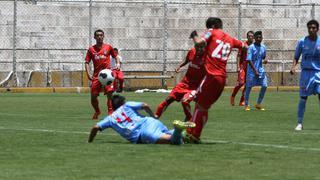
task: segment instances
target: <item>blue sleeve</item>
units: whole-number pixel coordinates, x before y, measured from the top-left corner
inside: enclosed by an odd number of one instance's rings
[[[139,110],[143,108],[142,107],[143,103],[141,102],[134,102],[133,101],[125,103],[126,106],[131,108],[135,110]]]
[[[303,40],[299,40],[296,47],[294,58],[295,60],[299,60],[300,56],[301,56],[302,50]]]
[[[253,49],[252,46],[249,46],[249,48],[247,54],[247,61],[252,61],[252,56],[253,52],[252,54]]]
[[[107,128],[111,127],[111,123],[112,117],[110,116],[105,117],[104,119],[97,123],[97,127],[98,125],[100,129],[103,130]]]

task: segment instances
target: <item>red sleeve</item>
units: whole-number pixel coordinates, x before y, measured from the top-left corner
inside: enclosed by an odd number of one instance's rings
[[[212,35],[212,32],[209,30],[205,32],[201,35],[202,40],[203,38],[207,43]]]
[[[110,44],[110,54],[113,58],[117,58],[115,57],[117,56],[112,46]]]
[[[241,48],[245,45],[244,44],[243,42],[236,39],[233,39],[233,46],[234,48],[243,49]]]
[[[85,59],[85,62],[88,63],[91,61],[92,57],[90,49],[88,49],[87,52]]]
[[[186,55],[186,60],[189,62],[193,60],[195,56],[195,49],[193,48],[189,50],[187,56]]]

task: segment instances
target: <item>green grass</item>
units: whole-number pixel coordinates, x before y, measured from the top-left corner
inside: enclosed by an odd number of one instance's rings
[[[140,145],[130,144],[119,136],[112,130],[107,130],[97,135],[96,140],[91,144],[86,143],[89,130],[96,122],[91,120],[92,111],[89,99],[89,94],[14,94],[8,93],[0,94],[0,179],[69,179],[149,179],[219,179],[241,179],[245,180],[270,179],[320,179],[320,112],[317,98],[313,96],[308,99],[303,132],[293,132],[296,122],[296,112],[298,100],[298,93],[292,92],[267,92],[264,103],[267,109],[263,112],[254,110],[246,113],[241,106],[229,107],[229,94],[225,92],[215,105],[210,109],[208,122],[203,132],[202,138],[204,143],[199,145],[189,144],[179,146],[167,145]],[[154,109],[168,94],[147,93],[143,94],[125,93],[127,100],[142,101],[149,103]],[[166,111],[161,119],[168,127],[172,128],[171,121],[175,119],[183,119],[184,117],[181,105],[174,102]],[[100,96],[100,106],[105,109],[104,96]],[[253,91],[251,99],[252,105],[257,96],[257,93]]]

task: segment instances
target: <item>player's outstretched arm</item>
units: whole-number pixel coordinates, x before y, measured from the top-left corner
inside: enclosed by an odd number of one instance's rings
[[[150,108],[148,104],[144,103],[143,102],[142,107],[149,115],[150,116],[154,118],[156,118],[154,115],[154,114]]]
[[[91,129],[91,131],[89,136],[88,143],[94,142],[93,141],[96,135],[100,128],[96,125]]]

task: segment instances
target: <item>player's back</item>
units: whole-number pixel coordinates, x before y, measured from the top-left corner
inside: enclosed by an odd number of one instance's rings
[[[206,39],[208,46],[207,44],[205,59],[205,66],[208,73],[214,75],[219,75],[226,76],[226,64],[232,49],[235,48],[242,48],[243,44],[241,41],[235,39],[229,35],[225,33],[220,29],[210,29],[205,33],[204,38]]]
[[[298,45],[300,49],[300,53],[296,51],[295,58],[297,58],[297,60],[302,52],[302,55],[301,68],[305,70],[320,70],[320,38],[318,37],[316,41],[317,42],[311,41],[309,37],[306,37],[299,40],[299,44]]]
[[[113,129],[117,132],[123,137],[131,142],[137,142],[138,138],[139,138],[141,125],[146,121],[146,117],[139,114],[137,110],[141,109],[142,105],[142,103],[138,102],[128,102],[126,103],[120,107],[109,116],[106,118],[109,118],[110,126]]]
[[[198,85],[205,75],[205,70],[203,60],[204,53],[202,54],[197,54],[196,49],[197,48],[191,48],[188,53],[187,57],[186,58],[188,59],[189,63],[187,71],[183,79],[183,81],[185,81],[192,84],[197,84],[198,87]]]

